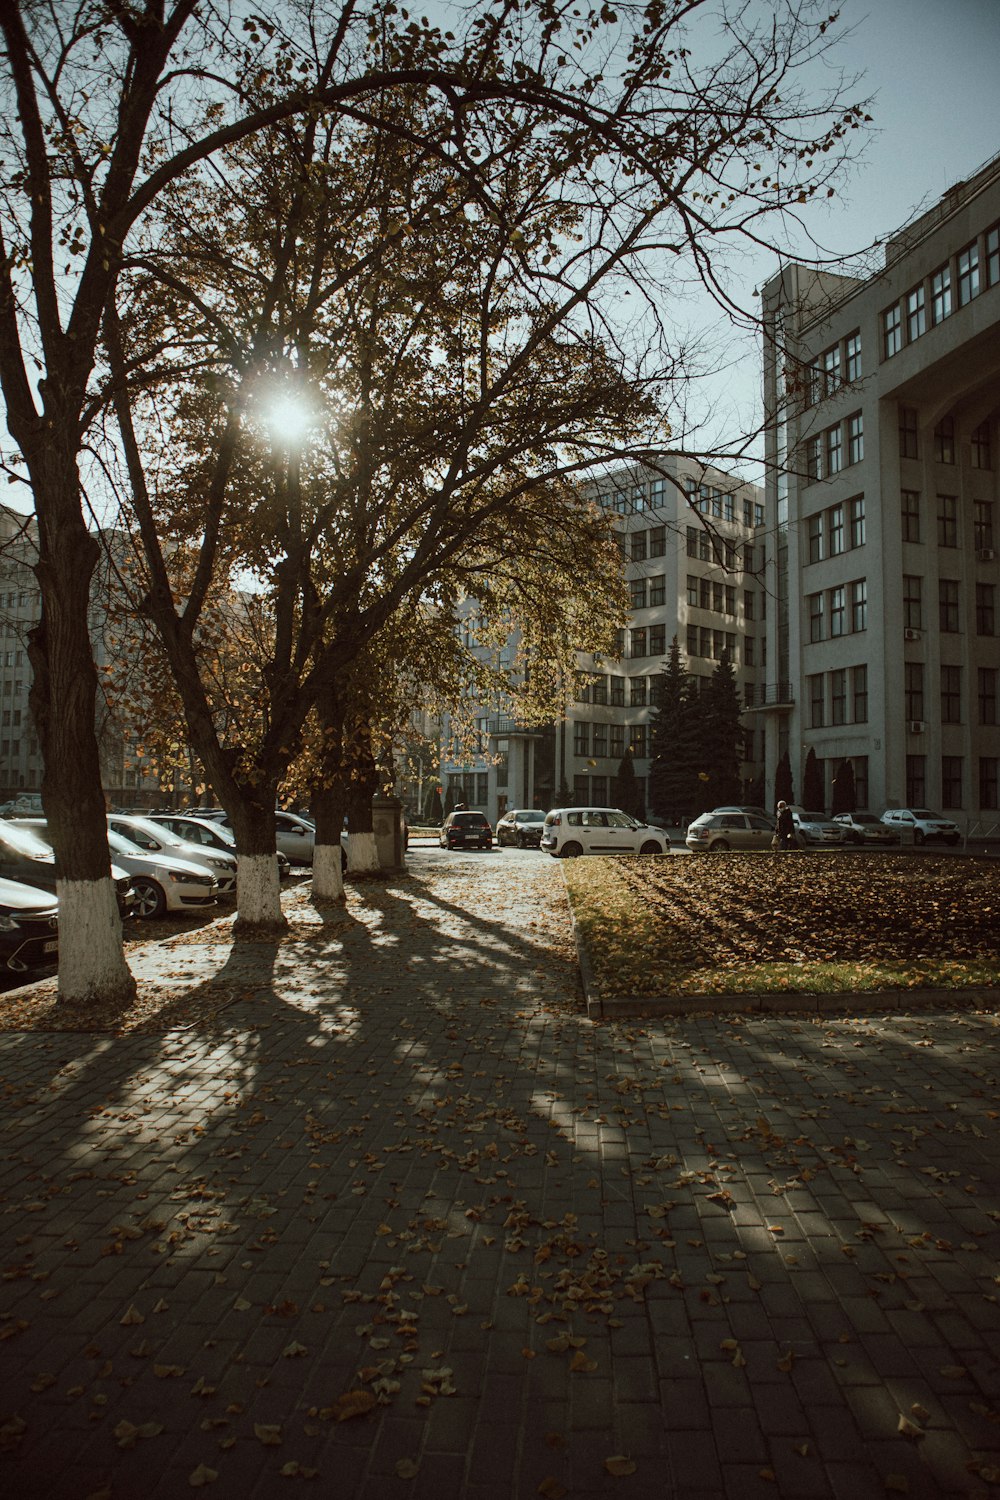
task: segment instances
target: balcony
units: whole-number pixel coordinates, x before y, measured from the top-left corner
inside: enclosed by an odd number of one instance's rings
[[[744,687],[744,711],[772,711],[776,712],[789,711],[794,707],[795,700],[792,685],[788,682],[757,685],[749,684]]]
[[[511,717],[499,716],[494,716],[480,722],[480,727],[491,737],[503,737],[540,738],[544,732],[543,726],[527,726]]]

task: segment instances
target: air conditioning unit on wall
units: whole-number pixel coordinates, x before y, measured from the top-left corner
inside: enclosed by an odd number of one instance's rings
[[[925,721],[908,721],[908,732],[912,734],[922,734],[925,730]]]
[[[977,561],[986,563],[994,561],[996,556],[995,550],[991,548],[977,549],[976,555]]]
[[[915,641],[921,639],[921,632],[917,629],[909,627],[904,629],[904,641]]]

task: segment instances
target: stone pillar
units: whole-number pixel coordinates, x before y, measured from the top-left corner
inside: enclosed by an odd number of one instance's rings
[[[380,870],[384,874],[397,874],[406,872],[405,857],[403,843],[403,814],[402,803],[397,797],[373,798],[372,805],[373,829]]]

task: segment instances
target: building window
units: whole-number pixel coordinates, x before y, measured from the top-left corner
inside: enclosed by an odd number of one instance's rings
[[[868,756],[849,757],[854,773],[855,791],[855,798],[858,809],[866,809],[869,804]]]
[[[959,609],[959,585],[958,580],[947,579],[941,578],[939,582],[939,628],[942,632],[955,633],[960,630]]]
[[[902,346],[902,312],[901,305],[898,301],[882,313],[883,335],[883,357],[887,359],[892,357],[899,352]]]
[[[603,673],[594,679],[593,686],[593,703],[601,705],[606,705],[608,700],[607,678]]]
[[[725,633],[718,630],[713,630],[712,635],[712,656],[714,660],[721,660],[723,653],[727,648]]]
[[[648,534],[649,538],[649,556],[652,558],[664,556],[666,551],[666,530],[664,526],[652,527]]]
[[[646,543],[647,539],[645,531],[636,531],[631,534],[630,543],[630,551],[631,561],[636,562],[646,560]]]
[[[998,808],[998,771],[1000,761],[997,757],[979,757],[979,808],[994,810]]]
[[[573,786],[573,805],[585,807],[590,804],[590,796],[589,777],[585,775],[575,775]]]
[[[971,452],[972,466],[977,469],[986,470],[992,470],[991,432],[989,420],[985,420],[974,429],[971,435]]]
[[[689,657],[694,657],[698,655],[698,628],[695,626],[688,626],[686,632],[686,652]]]
[[[736,591],[735,586],[727,584],[724,589],[725,607],[724,611],[728,616],[736,616]]]
[[[997,691],[998,669],[993,667],[979,667],[978,672],[978,718],[980,726],[993,726],[997,724]]]
[[[649,634],[649,655],[661,657],[665,654],[666,647],[665,640],[665,624],[651,626]]]
[[[951,273],[950,266],[946,264],[931,275],[931,302],[932,322],[935,326],[940,323],[952,313]]]
[[[748,667],[756,667],[755,637],[749,636],[744,636],[743,641],[743,657],[744,665]]]
[[[630,581],[630,606],[632,610],[644,609],[646,605],[646,590],[647,586],[645,578],[636,578]]]
[[[807,439],[806,444],[806,477],[810,480],[819,480],[822,476],[822,454],[821,439],[819,435]]]
[[[901,490],[901,528],[902,540],[906,542],[919,543],[921,539],[920,532],[920,497],[919,492],[907,490]]]
[[[964,306],[980,293],[979,250],[977,241],[959,251],[956,264],[957,276],[957,297],[959,306]]]
[[[942,419],[935,428],[934,436],[935,444],[935,458],[937,462],[951,464],[955,464],[955,447],[954,418],[950,416]]]
[[[957,809],[963,806],[962,786],[963,774],[963,758],[956,756],[942,756],[942,787],[941,806],[946,809]]]
[[[904,458],[919,458],[919,423],[918,412],[916,408],[905,406],[899,406],[899,442],[900,456]]]
[[[649,580],[649,607],[662,607],[665,603],[665,575],[654,575]]]
[[[808,678],[810,713],[810,728],[822,728],[825,724],[825,712],[824,679],[823,674],[815,674]]]
[[[699,532],[699,528],[692,526],[686,526],[686,555],[691,558],[697,558],[699,554],[698,540]]]
[[[866,538],[866,523],[865,500],[864,496],[857,496],[850,501],[850,544],[852,549],[864,545]]]
[[[985,239],[986,257],[986,278],[988,286],[993,286],[1000,283],[1000,225],[995,225],[987,230]]]
[[[589,752],[589,743],[590,727],[588,722],[577,720],[574,724],[574,755],[579,756],[587,756]]]
[[[993,549],[994,543],[993,516],[993,502],[976,500],[973,507],[974,517],[974,545],[977,551]]]
[[[699,580],[699,607],[705,610],[710,610],[712,606],[712,585],[710,580],[703,578]]]
[[[852,465],[862,461],[864,454],[863,423],[863,415],[860,411],[849,416],[847,420],[848,430],[848,464]]]
[[[918,576],[904,575],[903,583],[904,627],[914,629],[922,629],[922,579]]]
[[[744,590],[743,597],[743,607],[744,619],[748,621],[755,619],[755,596],[753,590]]]
[[[955,548],[958,544],[958,502],[956,496],[937,495],[937,542],[939,547]]]
[[[830,673],[830,692],[831,724],[840,726],[846,722],[847,702],[847,674],[846,669],[838,669]]]
[[[824,640],[824,601],[821,592],[808,597],[809,620],[810,626],[810,642],[818,642]]]
[[[866,723],[868,718],[868,690],[867,665],[861,665],[851,669],[852,717],[854,723]]]
[[[625,726],[621,724],[612,724],[610,728],[609,748],[611,757],[620,760],[625,752]]]
[[[662,477],[653,479],[650,484],[650,504],[651,508],[659,508],[663,506],[665,502],[665,488],[666,482]],[[662,531],[664,528],[654,528],[654,531],[658,530]]]
[[[844,508],[842,504],[830,508],[828,515],[828,528],[829,550],[830,556],[835,556],[845,552],[845,539]]]
[[[610,702],[612,706],[624,706],[625,702],[625,681],[624,677],[618,676],[611,676],[610,681]]]
[[[644,676],[630,677],[630,706],[635,707],[641,707],[646,705],[647,699],[647,680]]]
[[[705,562],[709,562],[716,561],[713,554],[712,539],[706,531],[701,531],[699,538],[699,546],[698,553],[699,559]]]
[[[713,581],[712,586],[712,607],[714,611],[720,614],[724,612],[724,587],[722,583]]]
[[[646,495],[644,486],[639,486],[633,487],[632,498],[633,509],[637,512],[643,512],[646,508]]]
[[[996,618],[995,607],[995,585],[986,583],[976,583],[976,629],[977,635],[986,636],[993,636],[995,632],[995,622]]]
[[[904,702],[905,718],[911,721],[924,719],[924,664],[908,662],[904,666]]]
[[[834,393],[841,383],[841,353],[839,343],[821,353],[820,362],[823,379],[823,393],[825,397]]]
[[[608,802],[608,778],[604,775],[594,775],[591,779],[591,796],[593,800],[592,805],[606,806]]]
[[[592,744],[592,756],[596,758],[602,758],[607,755],[608,739],[608,726],[603,723],[595,723],[593,727]]]
[[[845,377],[847,382],[854,382],[861,378],[861,336],[859,330],[855,330],[845,338]]]
[[[843,444],[841,427],[839,423],[826,430],[824,434],[824,451],[826,474],[829,476],[840,472],[843,466]]]
[[[590,679],[584,674],[579,674],[577,678],[576,697],[576,701],[586,703],[590,701]]]
[[[614,637],[614,654],[616,659],[619,660],[624,656],[625,648],[625,629],[620,627],[615,630]]]
[[[926,330],[926,310],[924,285],[920,284],[906,294],[906,316],[907,338],[908,342],[912,342],[919,338]]]
[[[706,659],[710,659],[712,655],[712,632],[710,628],[706,627],[700,627],[699,634],[699,655]]]
[[[909,807],[923,807],[926,803],[926,757],[922,755],[906,755],[906,802]]]
[[[852,582],[851,587],[851,628],[853,632],[860,632],[867,629],[867,583],[865,579]]]
[[[733,494],[728,492],[723,495],[723,519],[729,522],[734,522],[735,518],[735,503]]]
[[[940,671],[940,684],[941,718],[942,723],[961,723],[961,667],[956,665],[942,665]]]
[[[842,585],[830,590],[830,637],[838,637],[844,635],[846,628],[846,615],[845,590]]]
[[[644,658],[647,654],[647,633],[644,627],[629,630],[630,642],[629,653],[631,658]]]

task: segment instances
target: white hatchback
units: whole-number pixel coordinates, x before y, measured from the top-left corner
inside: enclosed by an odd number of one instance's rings
[[[555,857],[573,857],[585,854],[665,854],[669,852],[669,842],[663,831],[638,821],[620,809],[610,808],[578,808],[554,809],[545,816],[540,848]]]

